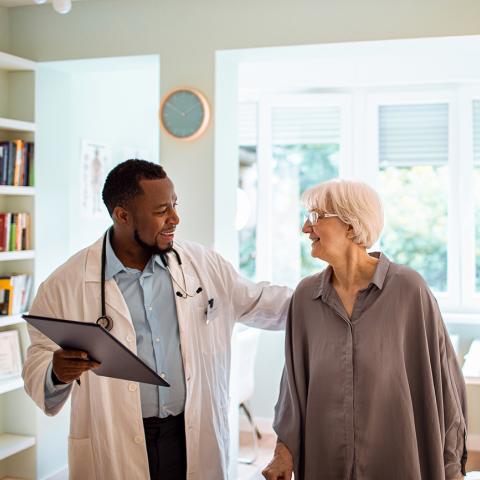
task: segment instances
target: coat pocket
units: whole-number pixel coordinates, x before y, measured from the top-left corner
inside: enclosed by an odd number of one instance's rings
[[[86,438],[78,439],[69,437],[68,442],[69,477],[69,480],[97,480],[94,461],[92,445],[90,438]]]

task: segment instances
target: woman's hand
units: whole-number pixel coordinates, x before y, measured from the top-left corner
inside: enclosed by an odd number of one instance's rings
[[[291,454],[287,447],[281,442],[277,442],[273,458],[269,464],[265,468],[262,472],[263,476],[268,480],[291,480],[293,471],[293,459]]]

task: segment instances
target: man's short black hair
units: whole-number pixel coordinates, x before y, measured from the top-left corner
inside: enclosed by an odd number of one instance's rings
[[[116,206],[126,207],[133,198],[144,193],[139,183],[142,179],[163,179],[167,176],[165,171],[160,165],[143,160],[135,159],[130,159],[119,164],[110,171],[106,178],[102,193],[102,198],[111,217]]]

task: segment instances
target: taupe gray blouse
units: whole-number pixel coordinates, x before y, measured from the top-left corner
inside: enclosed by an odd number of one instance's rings
[[[276,413],[274,427],[280,440],[287,445],[294,458],[296,480],[450,480],[457,477],[464,469],[466,458],[466,396],[464,380],[435,299],[421,276],[410,268],[392,263],[382,254],[376,253],[379,260],[371,285],[359,292],[350,320],[331,282],[332,268],[306,278],[298,285],[291,302],[286,334],[286,361]]]

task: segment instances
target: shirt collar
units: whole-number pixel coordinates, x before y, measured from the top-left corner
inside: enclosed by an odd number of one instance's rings
[[[107,235],[106,246],[106,257],[105,278],[106,282],[111,279],[120,272],[127,271],[127,268],[123,264],[118,258],[115,253],[112,247],[110,239],[111,233],[110,229]],[[166,267],[161,259],[160,255],[153,255],[153,263],[151,258],[145,268],[145,272],[153,273],[156,265],[166,270]]]
[[[377,264],[376,269],[372,278],[370,285],[374,284],[379,290],[382,290],[389,267],[390,261],[382,252],[371,252],[369,255],[378,259],[379,260]],[[319,281],[317,286],[314,290],[313,299],[317,299],[327,294],[331,286],[331,279],[333,271],[332,267],[329,265],[322,274],[319,275]]]

